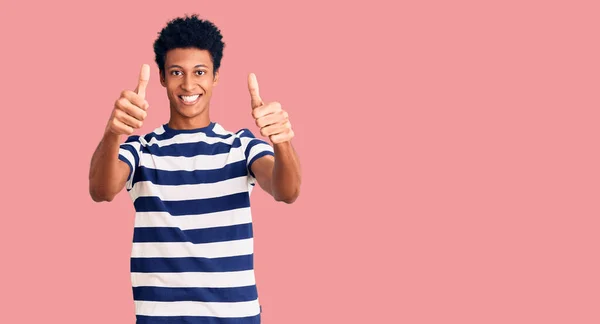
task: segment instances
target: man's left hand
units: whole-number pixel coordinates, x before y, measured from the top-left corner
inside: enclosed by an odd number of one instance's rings
[[[253,73],[250,73],[248,79],[248,86],[251,98],[252,114],[255,120],[256,124],[260,129],[261,135],[268,137],[273,144],[278,144],[290,141],[294,137],[294,133],[287,112],[283,110],[281,104],[278,102],[274,102],[264,103],[259,94],[259,89],[256,77]]]

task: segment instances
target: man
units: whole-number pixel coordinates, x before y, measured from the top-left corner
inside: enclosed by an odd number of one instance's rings
[[[90,170],[90,195],[95,202],[110,201],[125,187],[131,197],[136,211],[131,260],[131,275],[137,322],[146,324],[165,323],[260,323],[260,308],[253,268],[253,243],[250,195],[255,182],[278,202],[293,203],[299,195],[301,178],[299,161],[291,143],[294,134],[287,114],[277,102],[262,102],[255,74],[248,75],[248,84],[251,100],[251,112],[262,135],[269,138],[271,144],[254,136],[247,128],[232,133],[210,118],[210,98],[219,78],[219,69],[224,47],[220,30],[213,24],[194,15],[174,19],[165,26],[153,45],[161,84],[165,87],[170,104],[170,120],[144,136],[131,135],[141,127],[150,109],[145,97],[150,71],[149,65],[143,65],[135,91],[124,90],[116,102],[102,139],[92,158]],[[120,142],[120,135],[128,135],[124,143]]]

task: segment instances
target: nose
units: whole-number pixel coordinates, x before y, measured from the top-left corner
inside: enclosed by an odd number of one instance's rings
[[[189,92],[193,91],[195,86],[193,76],[189,75],[186,75],[183,80],[182,84],[181,85],[182,90]]]

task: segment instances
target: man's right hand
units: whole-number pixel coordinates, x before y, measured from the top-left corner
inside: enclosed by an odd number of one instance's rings
[[[116,135],[131,135],[135,129],[139,129],[143,124],[143,120],[146,118],[149,105],[145,99],[146,91],[150,75],[150,65],[144,64],[141,69],[138,84],[134,91],[126,90],[122,92],[120,96],[116,101],[109,121],[107,127],[107,131]]]

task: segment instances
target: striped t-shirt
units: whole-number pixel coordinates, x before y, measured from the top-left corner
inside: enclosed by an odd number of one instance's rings
[[[235,133],[227,131],[218,123],[212,122],[206,127],[190,130],[175,130],[164,124],[145,136],[131,136],[120,146],[119,159],[131,166],[126,188],[135,206],[135,222],[131,260],[131,277],[137,322],[141,324],[211,323],[236,324],[260,323],[261,310],[255,280],[253,261],[254,249],[250,195],[256,181],[250,167],[255,160],[265,155],[273,155],[273,148],[266,142],[257,138],[246,128]]]

